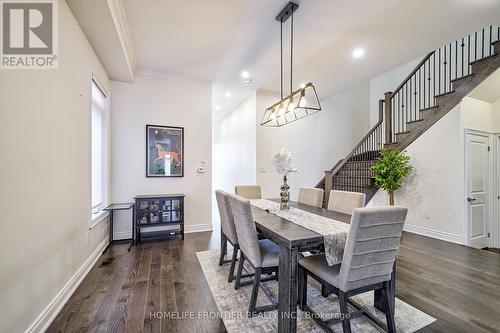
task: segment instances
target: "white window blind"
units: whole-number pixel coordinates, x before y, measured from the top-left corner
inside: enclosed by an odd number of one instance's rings
[[[105,170],[105,129],[107,108],[108,108],[107,98],[95,82],[92,80],[92,122],[92,139],[91,137],[92,145],[91,163],[92,193],[92,212],[95,213],[99,212],[102,208],[104,202],[106,185],[105,182],[106,175]]]

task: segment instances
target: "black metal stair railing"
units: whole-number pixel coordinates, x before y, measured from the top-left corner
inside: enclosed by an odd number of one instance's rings
[[[500,40],[500,26],[490,26],[429,53],[422,60],[394,92],[386,94],[385,99],[379,101],[379,121],[344,159],[340,161],[330,170],[325,172],[325,176],[316,186],[326,190],[333,189],[358,192],[364,192],[367,186],[371,184],[371,166],[378,156],[381,148],[387,143],[396,142],[396,134],[408,133],[410,123],[422,120],[420,111],[435,107],[435,98],[453,91],[453,82],[458,79],[464,78],[472,74],[472,67],[471,63],[488,57],[494,54],[493,42]],[[324,196],[327,201],[329,192]]]
[[[492,25],[479,31],[455,41],[427,54],[419,64],[391,95],[390,100],[392,113],[391,122],[391,142],[396,142],[396,134],[407,133],[409,123],[419,121],[421,117],[420,111],[436,106],[435,97],[452,92],[453,88],[452,84],[455,80],[466,77],[472,74],[471,63],[485,58],[494,54],[494,48],[492,43],[500,39],[500,27]]]
[[[377,158],[379,151],[383,146],[384,140],[383,113],[383,108],[384,100],[379,100],[379,120],[365,136],[344,159],[338,162],[328,173],[335,175],[335,179],[331,182],[331,189],[350,191],[363,192],[364,187],[367,185],[366,180],[371,180],[371,162]],[[325,187],[326,176],[319,182],[316,187]]]

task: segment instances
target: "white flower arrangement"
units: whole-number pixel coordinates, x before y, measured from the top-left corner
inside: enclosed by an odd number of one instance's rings
[[[293,169],[292,160],[292,153],[287,150],[288,149],[283,148],[282,149],[277,151],[273,154],[273,158],[272,160],[278,174],[286,176],[291,173],[297,172],[298,170],[294,168]]]

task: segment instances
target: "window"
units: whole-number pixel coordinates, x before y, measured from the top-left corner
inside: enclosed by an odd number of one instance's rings
[[[107,192],[107,145],[107,124],[108,100],[106,95],[94,79],[92,82],[92,88],[91,127],[91,150],[91,197],[92,211],[93,215],[100,213],[106,202]]]

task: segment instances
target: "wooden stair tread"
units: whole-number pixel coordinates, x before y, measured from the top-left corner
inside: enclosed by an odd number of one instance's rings
[[[451,91],[437,95],[434,96],[434,98],[444,97],[445,96],[455,93],[455,90],[451,90]]]
[[[488,56],[486,56],[480,59],[470,62],[469,65],[471,65],[472,67],[472,65],[480,62],[485,61],[492,58],[496,57],[498,54],[496,53],[494,53]]]
[[[439,107],[439,105],[435,105],[430,107],[424,108],[419,110],[419,112],[424,112],[430,110],[435,109]]]
[[[425,119],[416,119],[418,120],[408,121],[405,123],[409,124],[418,123],[423,121]]]
[[[476,73],[472,73],[465,75],[461,77],[454,79],[449,82],[454,83],[461,80],[467,79],[474,76],[475,74]]]

